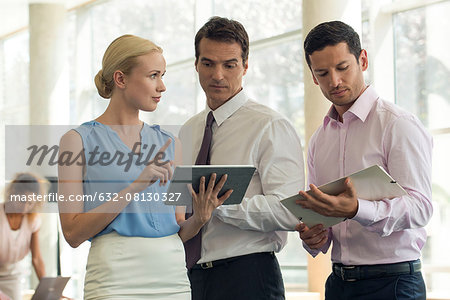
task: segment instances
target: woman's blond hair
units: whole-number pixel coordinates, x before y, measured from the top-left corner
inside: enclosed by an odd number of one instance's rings
[[[111,98],[114,87],[114,80],[113,76],[115,71],[119,70],[125,74],[129,74],[133,68],[137,65],[136,57],[153,52],[157,52],[162,53],[162,48],[161,48],[149,40],[132,35],[123,35],[114,40],[107,48],[103,57],[102,64],[102,69],[97,74],[94,79],[99,95],[104,98],[107,99]]]
[[[37,175],[29,172],[24,172],[22,173],[17,173],[12,180],[6,187],[5,192],[5,202],[11,201],[13,195],[23,195],[27,193],[33,193],[37,195],[43,195],[48,192],[49,186],[49,181]],[[29,220],[32,221],[37,216],[39,208],[42,204],[42,201],[36,201],[32,211],[27,215]]]

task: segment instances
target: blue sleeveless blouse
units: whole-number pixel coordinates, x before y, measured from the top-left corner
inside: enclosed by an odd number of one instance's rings
[[[107,200],[111,201],[115,194],[127,187],[137,178],[146,166],[145,162],[154,158],[158,151],[166,142],[170,138],[172,142],[166,151],[166,155],[163,160],[174,160],[175,138],[169,133],[163,130],[157,125],[151,126],[145,123],[140,133],[141,137],[140,154],[133,154],[132,150],[120,139],[116,132],[108,126],[96,121],[91,121],[82,124],[74,130],[79,133],[82,139],[86,163],[86,171],[83,178],[84,210],[86,212],[102,204]],[[176,233],[180,230],[175,217],[175,206],[164,205],[168,183],[164,186],[159,186],[159,180],[141,192],[134,194],[129,194],[124,197],[129,203],[111,223],[96,236],[98,236],[115,231],[119,234],[125,236],[154,237],[165,237]]]

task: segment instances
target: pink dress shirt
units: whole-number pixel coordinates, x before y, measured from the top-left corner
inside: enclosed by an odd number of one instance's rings
[[[308,154],[308,182],[318,186],[376,164],[381,166],[407,191],[408,195],[388,200],[370,201],[358,198],[359,207],[357,214],[352,218],[330,228],[328,242],[320,250],[325,254],[333,240],[332,255],[332,262],[348,265],[368,265],[400,262],[419,259],[426,240],[425,226],[432,216],[431,185],[432,138],[421,123],[415,116],[392,103],[380,99],[374,89],[369,86],[347,112],[343,113],[343,122],[338,121],[338,115],[333,105],[324,119],[323,124],[311,138]],[[310,249],[304,245],[311,255],[316,256],[320,251]]]

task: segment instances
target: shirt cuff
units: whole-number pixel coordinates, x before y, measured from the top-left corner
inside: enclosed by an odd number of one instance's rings
[[[376,211],[375,201],[364,200],[362,199],[358,199],[358,210],[356,214],[352,219],[360,223],[360,224],[364,226],[368,226],[372,224],[374,222],[374,218]]]
[[[308,247],[308,245],[302,241],[303,246],[304,248],[312,257],[316,257],[320,252],[324,252],[318,249],[312,249]]]

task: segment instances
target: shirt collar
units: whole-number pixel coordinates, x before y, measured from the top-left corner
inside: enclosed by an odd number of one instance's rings
[[[366,89],[359,97],[350,108],[349,110],[344,113],[343,118],[346,119],[348,114],[354,115],[358,118],[364,123],[375,102],[379,97],[374,88],[369,85]],[[333,104],[324,119],[323,125],[325,126],[332,120],[338,120],[338,114]]]
[[[243,89],[240,92],[213,111],[214,118],[218,126],[219,126],[234,113],[247,102],[248,98]],[[211,110],[207,104],[205,111],[207,115]]]

